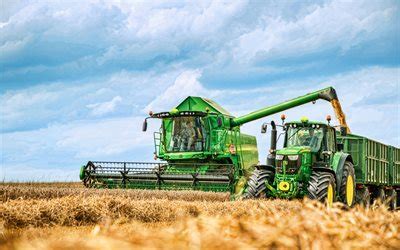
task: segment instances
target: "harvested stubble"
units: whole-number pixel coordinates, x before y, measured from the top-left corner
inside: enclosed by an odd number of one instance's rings
[[[69,196],[84,196],[84,198],[88,197],[110,195],[122,198],[128,198],[136,200],[145,200],[162,199],[173,200],[196,201],[225,201],[229,200],[229,193],[223,193],[203,192],[195,191],[168,191],[134,190],[110,189],[93,189],[81,188],[81,186],[71,187],[42,186],[26,185],[17,186],[15,185],[0,185],[0,201],[4,202],[12,200],[45,199],[51,199]]]
[[[136,200],[124,197],[105,195],[107,196],[91,197],[81,196],[70,196],[48,200],[13,200],[0,204],[0,217],[2,222],[6,228],[18,228],[32,226],[39,227],[59,225],[66,226],[75,226],[90,225],[98,223],[108,218],[122,222],[135,221],[156,223],[154,222],[173,222],[180,218],[202,215],[217,216],[228,214],[237,217],[246,216],[254,214],[270,214],[274,212],[278,212],[282,215],[294,210],[300,210],[301,204],[300,202],[289,204],[289,201],[244,201],[232,202],[206,201],[202,202],[196,201],[192,202],[175,200],[158,199],[154,200]],[[267,206],[268,202],[273,206]]]
[[[323,204],[306,200],[302,201],[271,200],[227,201],[225,196],[220,197],[210,193],[121,190],[84,190],[77,188],[68,188],[49,199],[45,196],[56,189],[38,190],[30,196],[29,191],[35,192],[30,187],[22,186],[21,190],[13,189],[5,195],[6,199],[0,205],[0,246],[19,249],[107,249],[135,247],[148,248],[180,249],[185,248],[197,249],[290,248],[323,249],[346,248],[397,249],[400,244],[400,211],[392,212],[383,207],[368,209],[357,207],[348,211],[337,206],[328,210]],[[198,198],[191,201],[191,195]],[[181,200],[173,200],[174,195]],[[5,234],[1,233],[1,224]]]
[[[229,209],[222,204],[223,212],[213,209],[222,207],[210,205],[194,205],[203,213],[198,216],[182,215],[178,221],[170,225],[156,226],[149,227],[142,223],[135,221],[127,223],[111,223],[113,219],[106,220],[93,228],[91,233],[71,233],[63,228],[57,228],[44,239],[28,237],[23,237],[8,243],[8,247],[23,249],[33,248],[40,249],[108,249],[133,247],[147,248],[178,249],[237,249],[260,248],[347,249],[359,248],[382,249],[398,249],[400,242],[399,226],[400,222],[399,212],[391,213],[381,206],[375,210],[367,210],[358,208],[347,211],[339,208],[327,209],[321,204],[308,201],[303,203],[295,202],[295,208],[287,207],[282,210],[281,205],[286,206],[293,202],[269,201],[247,201],[245,202],[224,202],[231,204]],[[162,220],[178,219],[171,215],[178,212],[168,207],[162,216]],[[238,208],[239,212],[235,211],[234,207]],[[160,214],[147,213],[156,216]]]

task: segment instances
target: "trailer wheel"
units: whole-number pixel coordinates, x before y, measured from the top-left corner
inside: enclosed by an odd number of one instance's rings
[[[356,190],[356,202],[364,207],[368,208],[370,206],[371,202],[371,198],[370,193],[367,187],[364,187],[364,188]]]
[[[400,207],[400,190],[396,190],[396,195],[397,199],[396,197],[397,203],[397,207]]]
[[[354,168],[352,163],[348,161],[344,162],[341,184],[338,191],[339,191],[339,198],[347,207],[351,207],[354,205],[355,201],[356,190],[355,189],[355,175]]]
[[[308,195],[307,195],[310,199],[317,200],[322,202],[326,202],[329,207],[332,207],[332,205],[335,200],[336,195],[335,194],[336,187],[336,183],[334,175],[330,173],[326,172],[318,172],[316,171],[311,173],[308,189],[307,187]]]
[[[397,200],[397,195],[398,197],[396,190],[392,189],[391,191],[390,189],[389,196],[389,206],[391,210],[395,210],[397,206],[398,201]]]
[[[242,196],[243,199],[262,198],[266,198],[267,188],[265,184],[266,181],[272,182],[274,177],[274,172],[270,170],[260,169],[255,169],[249,179],[247,183],[247,187],[244,192]]]
[[[380,187],[375,190],[373,200],[385,205],[386,203],[386,197],[384,188]]]

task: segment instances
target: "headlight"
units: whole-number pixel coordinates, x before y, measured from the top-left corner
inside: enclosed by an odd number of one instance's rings
[[[298,155],[288,155],[289,160],[293,161],[297,161],[299,157]]]
[[[276,155],[276,160],[283,160],[284,156],[285,155]]]

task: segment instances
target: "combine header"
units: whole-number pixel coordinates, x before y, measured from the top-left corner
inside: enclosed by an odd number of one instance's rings
[[[240,117],[236,118],[220,106],[211,100],[205,98],[189,96],[175,108],[168,112],[154,113],[150,112],[150,116],[146,118],[143,124],[143,131],[147,131],[147,119],[161,119],[160,131],[154,133],[155,149],[155,157],[163,161],[159,163],[121,162],[106,162],[90,161],[80,169],[80,177],[86,187],[157,189],[192,189],[196,190],[230,192],[237,195],[241,193],[255,167],[259,163],[256,137],[241,133],[240,126],[246,123],[295,107],[321,99],[331,102],[342,126],[349,131],[335,91],[332,86],[282,103],[264,108]]]

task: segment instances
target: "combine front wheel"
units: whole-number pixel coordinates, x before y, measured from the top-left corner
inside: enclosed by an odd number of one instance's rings
[[[270,170],[260,169],[255,169],[248,182],[247,183],[247,187],[243,194],[242,198],[245,199],[258,198],[262,198],[266,196],[267,188],[265,184],[266,181],[273,181],[274,176],[274,172]]]
[[[331,207],[335,199],[336,182],[333,174],[326,172],[313,172],[310,177],[309,185],[307,189],[308,191],[308,197],[311,199],[317,200],[322,202],[326,201],[328,206]]]

